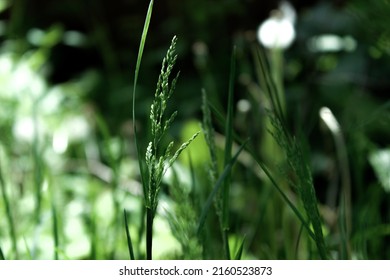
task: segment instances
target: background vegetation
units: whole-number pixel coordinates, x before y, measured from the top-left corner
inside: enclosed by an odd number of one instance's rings
[[[243,259],[312,259],[323,258],[390,259],[390,115],[389,88],[390,59],[389,0],[318,1],[308,4],[304,1],[291,1],[297,10],[296,38],[292,46],[281,53],[281,69],[275,66],[271,50],[260,51],[256,35],[257,27],[279,3],[275,1],[228,0],[200,1],[155,0],[137,84],[136,105],[137,140],[143,157],[151,137],[149,117],[162,61],[173,37],[177,36],[175,73],[180,72],[175,91],[167,105],[167,114],[178,112],[161,145],[174,141],[176,149],[200,130],[199,135],[182,153],[162,181],[153,227],[153,259],[219,259],[239,257]],[[139,47],[149,1],[61,0],[0,0],[0,259],[128,259],[129,236],[136,258],[146,258],[145,208],[139,161],[136,148],[132,110],[134,77]],[[343,44],[336,50],[315,49],[316,35],[336,34]],[[332,129],[319,113],[335,117],[340,129]],[[125,236],[124,209],[130,235]],[[276,95],[279,99],[284,104],[278,109]]]

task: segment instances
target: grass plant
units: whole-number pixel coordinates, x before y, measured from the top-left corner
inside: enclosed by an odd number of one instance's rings
[[[167,171],[177,159],[179,156],[198,135],[199,133],[194,134],[189,140],[184,143],[172,154],[172,150],[174,146],[173,140],[165,147],[161,147],[161,143],[177,114],[177,110],[168,117],[165,116],[168,101],[171,97],[174,91],[179,76],[179,72],[174,79],[170,82],[170,76],[177,58],[175,51],[177,38],[173,37],[171,44],[163,60],[162,65],[161,72],[159,76],[153,102],[151,106],[150,114],[151,130],[151,140],[148,145],[146,150],[145,159],[146,171],[139,157],[140,169],[142,180],[145,204],[146,212],[146,259],[152,260],[153,225],[159,198],[159,194],[163,178]],[[133,95],[133,122],[135,125],[135,91],[137,79],[148,27],[150,22],[150,17],[153,4],[151,0],[147,16],[144,31],[142,35],[139,54],[137,62]],[[139,156],[139,149],[137,146],[138,156]],[[136,136],[136,129],[134,129],[135,134]]]
[[[322,222],[319,214],[318,205],[310,169],[301,144],[303,140],[293,136],[288,130],[283,105],[284,101],[280,101],[284,93],[279,91],[284,87],[276,85],[281,80],[275,80],[270,73],[269,66],[264,51],[257,47],[255,51],[257,66],[257,72],[264,91],[270,101],[272,111],[269,112],[269,117],[271,122],[272,128],[270,132],[276,142],[280,147],[285,156],[285,160],[293,175],[292,179],[288,179],[288,183],[295,188],[299,195],[306,213],[307,221],[286,195],[284,190],[272,177],[271,173],[261,161],[257,161],[260,166],[266,174],[281,195],[301,221],[303,226],[307,229],[309,234],[315,242],[318,250],[319,256],[323,259],[328,259],[328,254],[322,230]]]

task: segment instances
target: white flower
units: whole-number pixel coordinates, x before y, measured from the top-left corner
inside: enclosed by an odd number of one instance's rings
[[[279,6],[278,10],[272,11],[270,17],[263,22],[258,29],[257,36],[261,44],[268,48],[278,48],[283,49],[287,48],[291,45],[295,38],[295,32],[294,25],[296,18],[296,14],[294,9],[290,3],[283,1]]]

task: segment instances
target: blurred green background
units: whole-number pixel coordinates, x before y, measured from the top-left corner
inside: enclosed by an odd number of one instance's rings
[[[131,230],[135,237],[142,229],[142,202],[133,137],[131,111],[133,80],[139,44],[149,0],[108,0],[0,0],[0,165],[4,189],[0,207],[0,245],[6,258],[116,259],[127,258],[121,212],[125,207],[130,213]],[[348,157],[353,209],[352,241],[354,258],[390,259],[390,36],[390,4],[389,0],[311,1],[290,1],[297,13],[295,42],[283,52],[283,76],[288,124],[293,134],[303,134],[310,151],[310,160],[318,198],[324,218],[324,228],[331,248],[337,241],[337,233],[332,234],[337,214],[337,190],[342,180],[332,136],[318,116],[321,107],[328,106],[336,117],[344,134]],[[262,157],[271,162],[263,139],[264,126],[261,120],[265,108],[257,80],[252,49],[258,43],[256,30],[278,5],[278,1],[234,0],[156,0],[154,7],[137,89],[137,118],[141,147],[147,146],[149,110],[163,57],[173,36],[178,36],[178,62],[175,68],[181,72],[170,110],[178,110],[178,117],[171,130],[174,139],[186,139],[199,128],[201,118],[201,89],[207,90],[211,103],[226,112],[230,58],[233,46],[237,45],[237,71],[235,89],[235,130],[243,138],[250,136]],[[291,253],[299,228],[288,214],[264,201],[266,191],[261,190],[261,181],[242,164],[236,170],[232,215],[235,225],[232,229],[232,240],[246,234],[248,240],[244,255],[248,258],[309,258],[306,254]],[[169,218],[161,214],[156,222],[157,258],[181,258],[180,245],[168,222]],[[201,183],[208,155],[203,142],[198,139],[190,150]],[[184,186],[190,179],[187,157],[183,155],[180,177]],[[176,207],[169,190],[164,190],[165,198],[161,204],[167,209]],[[331,48],[321,41],[322,35],[331,35]],[[219,136],[225,130],[216,120],[215,128]],[[291,245],[283,236],[291,228]],[[5,206],[5,192],[10,206]],[[141,247],[142,239],[134,241]],[[261,231],[258,225],[267,225]],[[219,258],[212,254],[204,257]]]

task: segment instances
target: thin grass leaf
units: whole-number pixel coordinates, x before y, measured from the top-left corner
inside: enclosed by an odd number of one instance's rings
[[[136,115],[135,106],[136,90],[139,72],[144,48],[148,31],[152,13],[153,5],[153,0],[151,0],[148,9],[141,38],[137,59],[135,71],[133,91],[132,114],[133,123],[134,139],[138,160],[140,172],[142,187],[143,185],[144,198],[148,197],[147,171],[141,160],[141,153],[140,148],[138,144],[137,138]],[[151,235],[150,228],[149,230],[148,226],[150,226],[150,221],[147,226],[147,239],[150,243],[146,245],[150,247],[150,251],[148,248],[147,251],[147,257],[151,258],[151,237],[148,236]],[[150,212],[152,210],[149,208],[147,208],[147,218],[153,217]]]
[[[6,260],[3,252],[1,246],[0,247],[0,260]]]
[[[198,236],[202,230],[206,220],[208,214],[210,210],[211,204],[223,183],[227,175],[237,160],[238,157],[241,152],[242,151],[249,140],[246,140],[240,147],[229,163],[229,164],[225,166],[224,170],[221,175],[218,179],[204,206],[200,217],[198,226],[197,231]]]
[[[135,260],[134,252],[133,247],[132,241],[128,225],[127,212],[124,208],[124,219],[125,225],[126,237],[130,260]]]
[[[286,202],[293,211],[307,231],[310,237],[314,240],[315,240],[315,236],[312,230],[311,229],[309,224],[304,218],[299,211],[287,196],[278,185],[273,177],[271,173],[265,165],[265,164],[260,161],[255,157],[254,158],[254,159],[259,166],[264,172],[272,184],[280,194],[285,202]]]
[[[146,184],[146,172],[141,160],[141,152],[138,143],[137,138],[136,115],[135,106],[136,92],[137,84],[142,57],[145,44],[148,31],[152,13],[153,5],[153,0],[151,0],[148,9],[141,38],[137,59],[134,78],[133,92],[132,113],[133,126],[134,136],[134,140],[138,158],[142,186],[143,186],[144,193],[147,193]]]
[[[242,257],[243,250],[246,238],[244,237],[242,240],[240,245],[235,255],[234,259],[236,260],[240,260]]]
[[[302,235],[303,230],[304,228],[303,224],[302,224],[299,231],[296,242],[295,249],[295,259],[298,259],[299,255],[298,257],[298,251],[300,250],[298,250],[300,242]]]
[[[227,111],[227,115],[225,129],[225,144],[224,165],[226,166],[231,160],[232,155],[233,133],[233,105],[234,83],[235,79],[236,57],[236,49],[234,46],[231,58],[231,66],[229,84],[228,102]],[[224,186],[222,198],[222,227],[224,231],[229,230],[229,212],[230,208],[229,203],[230,195],[231,173],[230,171],[226,177],[224,182]]]
[[[234,85],[235,79],[236,57],[236,47],[234,47],[232,52],[229,83],[228,99],[227,114],[225,126],[225,142],[224,165],[226,166],[230,161],[232,156],[233,134],[233,103]],[[229,222],[230,200],[231,174],[230,171],[226,176],[222,192],[222,208],[221,227],[223,234],[223,240],[225,249],[226,259],[231,260],[230,250],[228,238]]]

